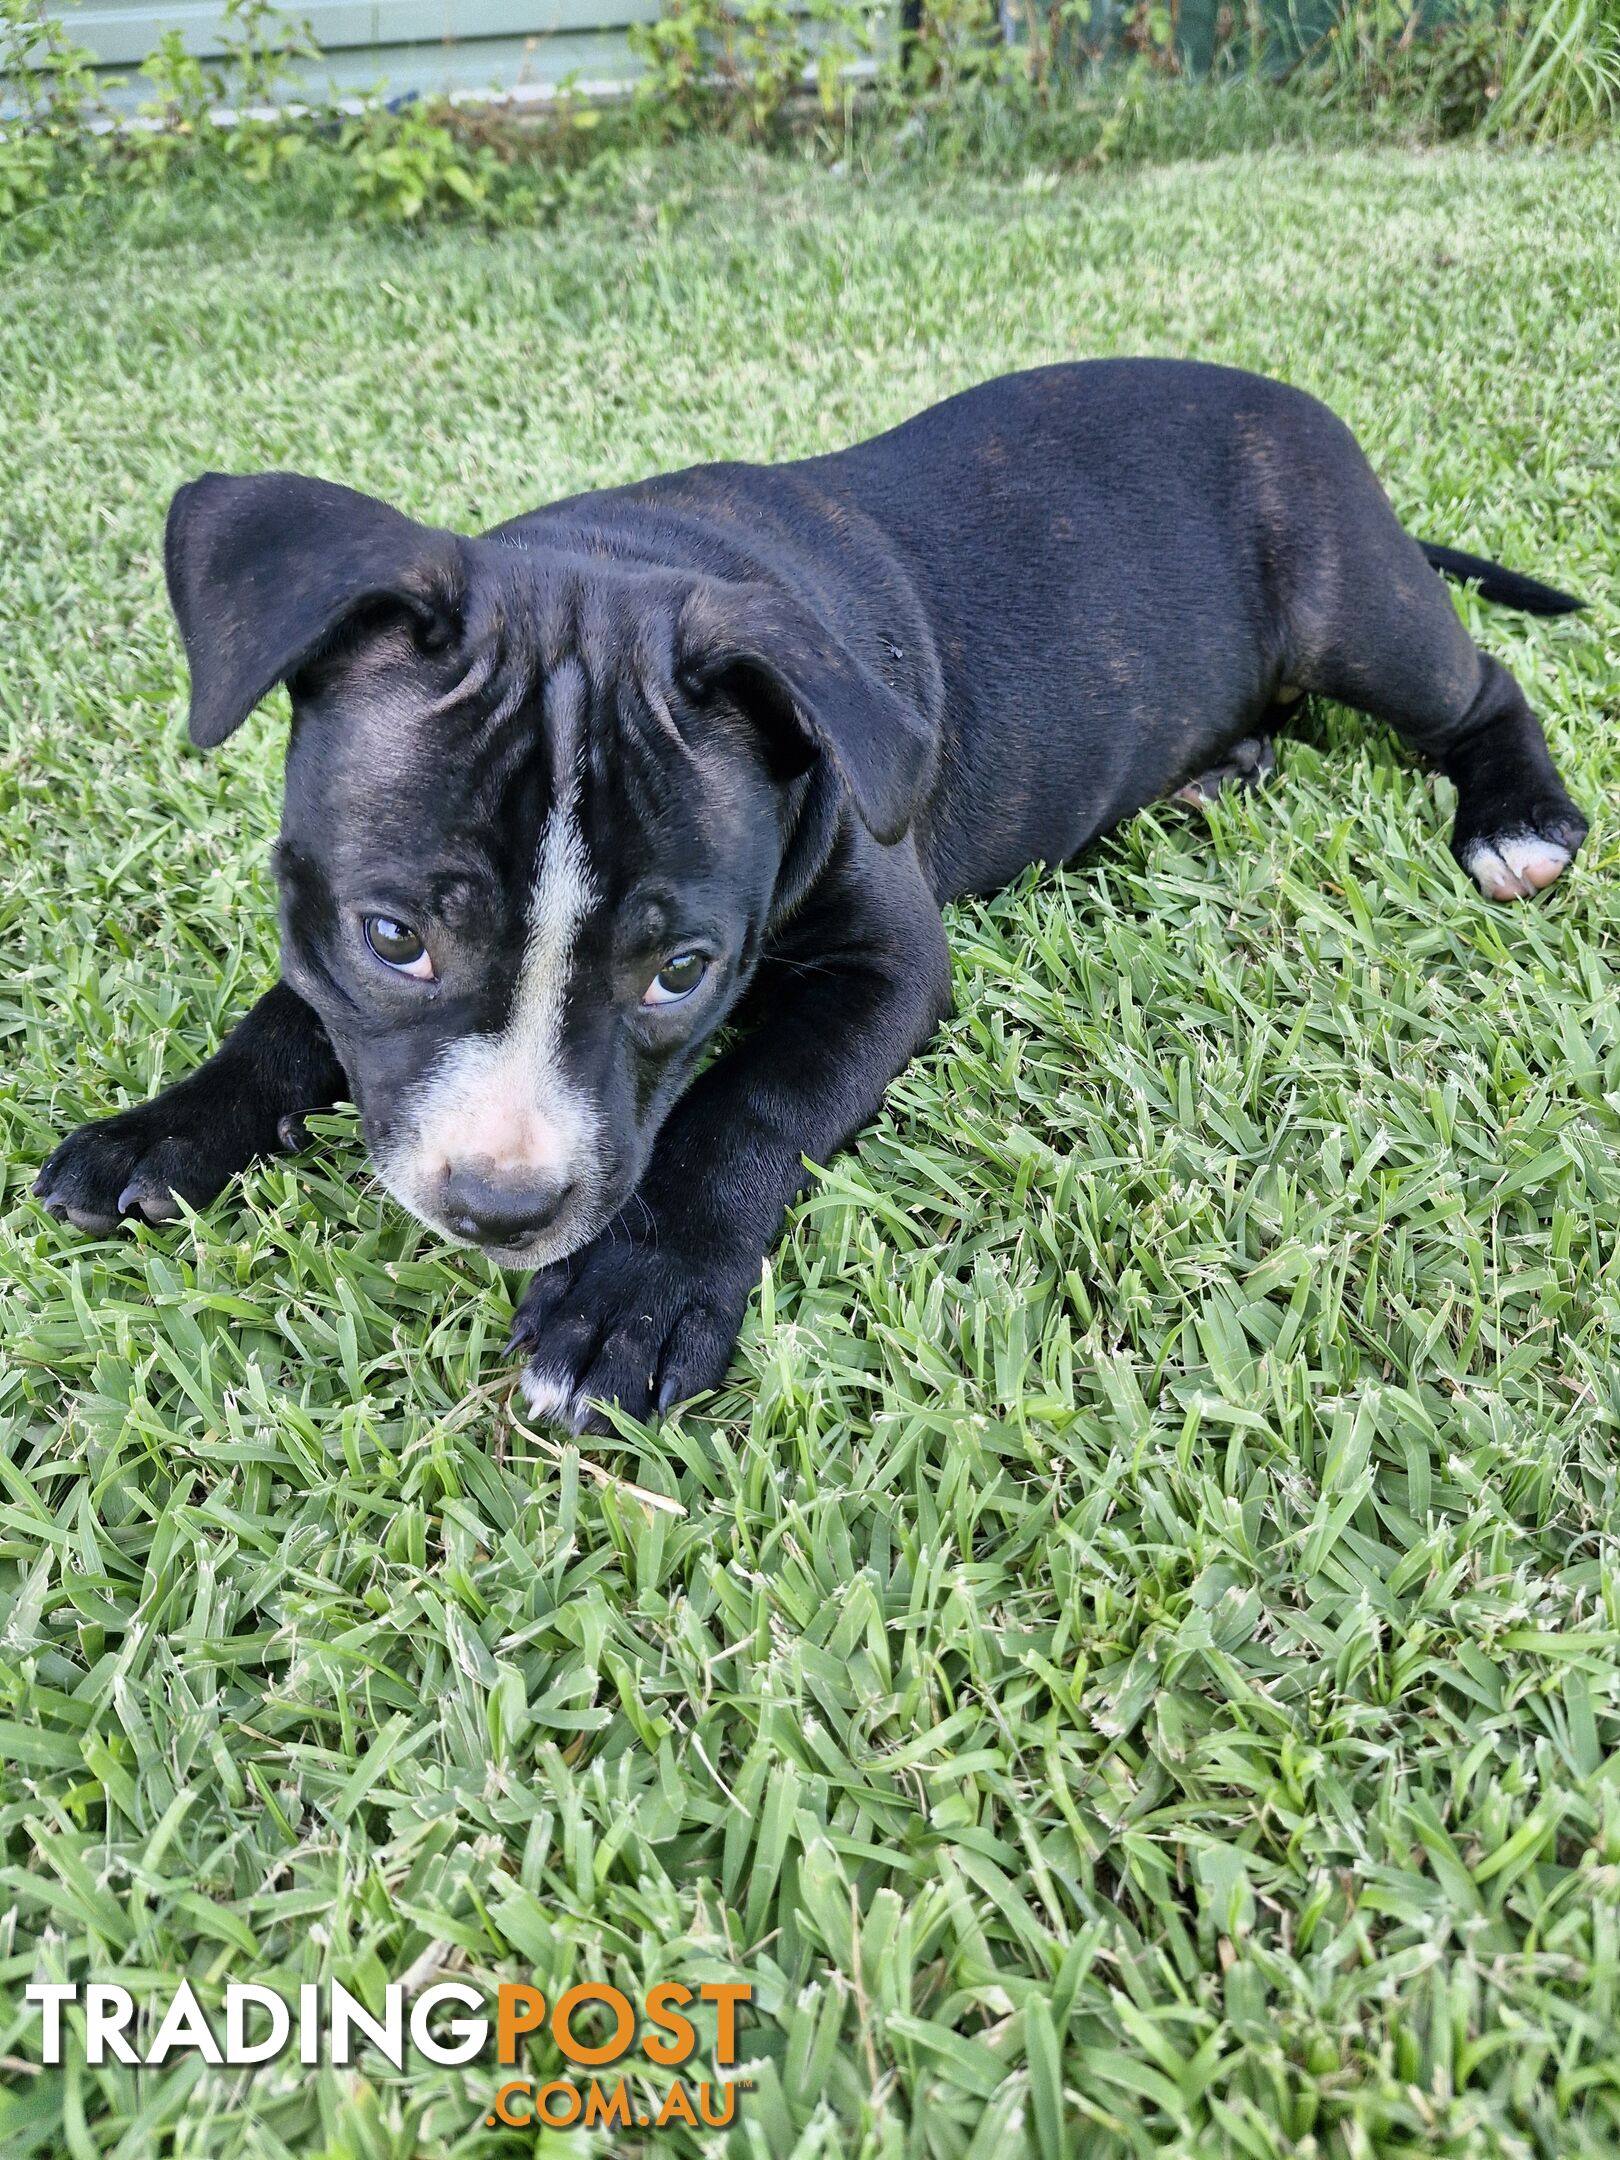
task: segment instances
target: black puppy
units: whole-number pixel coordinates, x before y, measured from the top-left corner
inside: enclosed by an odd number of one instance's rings
[[[1557,878],[1586,833],[1518,683],[1468,637],[1431,566],[1476,579],[1487,598],[1546,614],[1578,604],[1534,581],[1406,536],[1348,430],[1309,396],[1216,366],[1130,360],[1048,368],[986,384],[852,450],[787,466],[714,465],[556,504],[473,539],[420,525],[365,495],[299,475],[207,476],[178,491],[166,527],[167,580],[192,672],[191,738],[216,746],[283,680],[294,704],[280,842],[283,977],[201,1069],[150,1102],[72,1134],[37,1181],[46,1207],[88,1231],[203,1204],[312,1106],[353,1098],[384,1184],[429,1224],[537,1269],[515,1327],[535,1407],[584,1426],[605,1398],[643,1416],[717,1383],[786,1204],[867,1118],[950,1001],[941,902],[998,887],[1034,859],[1058,864],[1145,803],[1251,772],[1286,706],[1315,692],[1389,721],[1456,783],[1455,854],[1491,898],[1519,898]],[[705,1046],[724,1023],[745,1032],[694,1080]]]

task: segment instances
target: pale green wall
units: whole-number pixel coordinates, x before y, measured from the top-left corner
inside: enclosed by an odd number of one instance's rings
[[[325,56],[304,76],[312,90],[324,90],[329,80],[347,92],[369,89],[385,78],[389,95],[558,83],[571,74],[589,82],[629,80],[637,70],[624,39],[625,25],[657,18],[660,0],[318,0],[303,6],[291,0],[283,11],[295,20],[307,19]],[[224,16],[215,0],[67,0],[61,10],[70,33],[117,73],[131,74],[165,31],[179,28],[191,53],[205,59],[219,55]],[[151,94],[150,85],[133,78],[116,102],[131,106]]]

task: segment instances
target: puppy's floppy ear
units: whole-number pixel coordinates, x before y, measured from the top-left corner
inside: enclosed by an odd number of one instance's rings
[[[191,674],[190,736],[199,747],[214,747],[236,730],[275,684],[295,674],[358,609],[393,602],[410,614],[424,638],[449,638],[458,622],[465,578],[460,538],[422,525],[374,498],[342,486],[289,472],[239,476],[210,473],[179,489],[170,507],[165,534],[165,565],[169,592]]]
[[[935,752],[934,734],[921,715],[809,608],[771,586],[716,583],[697,585],[683,604],[677,634],[678,665],[685,684],[698,696],[721,690],[765,732],[793,770],[805,770],[817,754],[830,758],[842,776],[862,823],[884,845],[897,841],[911,822]]]

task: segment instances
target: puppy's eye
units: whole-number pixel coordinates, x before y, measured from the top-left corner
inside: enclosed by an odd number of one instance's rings
[[[431,980],[434,971],[423,941],[416,931],[396,919],[384,916],[366,916],[363,926],[366,942],[374,955],[395,971],[419,980]]]
[[[641,1001],[644,1007],[664,1007],[684,1001],[698,988],[708,972],[710,962],[698,953],[683,953],[674,957],[665,964],[644,993]]]

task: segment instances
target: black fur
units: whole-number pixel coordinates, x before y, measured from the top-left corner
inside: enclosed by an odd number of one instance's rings
[[[1477,580],[1484,596],[1548,614],[1577,604],[1546,585],[1405,535],[1348,431],[1312,398],[1254,376],[1193,364],[1138,360],[1045,369],[987,384],[855,449],[789,466],[709,466],[553,505],[475,539],[422,527],[362,495],[294,475],[208,476],[177,495],[167,534],[170,589],[192,670],[194,739],[222,741],[277,679],[290,681],[295,712],[280,844],[284,980],[191,1080],[62,1144],[36,1187],[50,1210],[89,1228],[206,1200],[301,1109],[349,1092],[380,1160],[425,1164],[419,1212],[447,1222],[454,1172],[421,1137],[437,1080],[470,1043],[504,1043],[525,961],[530,882],[558,799],[573,790],[594,892],[571,953],[555,1063],[556,1085],[589,1110],[589,1154],[512,1194],[542,1259],[513,1333],[576,1423],[599,1423],[598,1398],[643,1415],[718,1382],[760,1265],[806,1172],[854,1134],[949,1006],[941,902],[998,887],[1032,861],[1062,862],[1146,802],[1269,769],[1268,739],[1295,696],[1317,691],[1388,721],[1456,781],[1458,852],[1526,840],[1573,850],[1586,830],[1513,677],[1473,645],[1429,566]],[[433,981],[391,975],[363,943],[367,907],[431,930]],[[650,1009],[646,988],[672,952],[702,946],[710,971],[686,1006]],[[700,1072],[705,1047],[723,1024],[739,1038]]]
[[[1538,616],[1555,617],[1580,611],[1585,604],[1578,598],[1533,578],[1511,571],[1488,559],[1436,544],[1422,543],[1422,552],[1435,570],[1451,578],[1475,582],[1484,600]]]

